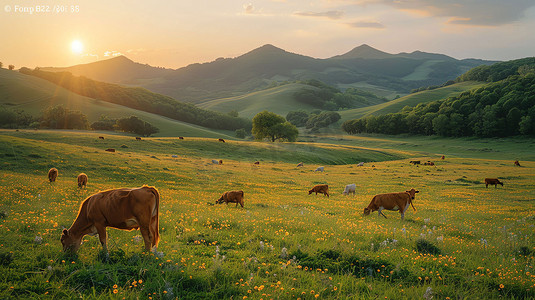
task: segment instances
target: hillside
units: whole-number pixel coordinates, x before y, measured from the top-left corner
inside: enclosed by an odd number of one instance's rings
[[[445,55],[417,51],[410,53],[389,54],[366,45],[359,46],[347,53],[326,59],[319,59],[289,52],[271,45],[265,45],[235,58],[220,58],[212,62],[200,64],[194,64],[175,70],[155,68],[136,63],[124,57],[119,57],[95,63],[58,69],[47,68],[44,70],[65,71],[103,81],[139,86],[187,102],[200,103],[216,99],[234,97],[264,89],[274,82],[314,79],[342,88],[366,86],[368,91],[379,91],[378,96],[388,95],[407,94],[411,89],[444,83],[457,77],[472,68],[484,64],[490,64],[494,62],[472,59],[458,60]],[[110,73],[101,70],[115,70]]]
[[[384,103],[366,107],[340,111],[341,119],[342,122],[347,120],[360,118],[371,115],[381,115],[398,112],[406,106],[413,107],[421,103],[425,103],[458,95],[463,92],[483,86],[485,83],[469,81],[438,88],[433,90],[428,90],[415,93]]]
[[[111,118],[119,118],[134,115],[158,127],[161,131],[154,136],[181,136],[220,137],[225,134],[210,130],[205,128],[174,120],[154,114],[99,100],[79,95],[72,92],[43,79],[0,68],[0,107],[23,110],[27,113],[34,116],[38,116],[42,114],[43,110],[50,106],[62,105],[69,109],[83,112],[88,118],[90,122],[97,121],[102,114]]]

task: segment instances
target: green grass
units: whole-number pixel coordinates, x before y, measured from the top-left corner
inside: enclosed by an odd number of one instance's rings
[[[341,111],[339,112],[342,117],[341,122],[348,120],[361,118],[370,115],[379,115],[398,112],[405,106],[415,106],[420,103],[425,103],[457,95],[465,91],[480,87],[484,85],[484,83],[476,82],[461,82],[463,83],[458,83],[448,86],[428,91],[417,92],[385,103],[367,107]]]
[[[62,105],[71,110],[78,110],[82,112],[87,116],[90,123],[98,120],[102,114],[112,118],[120,118],[135,115],[159,128],[160,132],[154,136],[189,136],[208,137],[213,138],[218,137],[229,138],[232,133],[224,131],[220,132],[153,114],[106,102],[78,95],[45,80],[0,68],[0,106],[12,109],[20,109],[31,115],[38,116],[42,114],[43,110],[50,106]]]
[[[223,112],[229,112],[235,109],[239,114],[239,116],[252,119],[258,113],[264,110],[268,110],[277,114],[284,116],[290,111],[300,110],[311,111],[315,109],[315,107],[296,101],[293,95],[297,92],[304,89],[316,89],[313,87],[306,85],[294,83],[246,94],[239,96],[213,100],[197,104],[201,108]]]
[[[180,140],[169,138],[152,138],[137,142],[130,137],[108,136],[98,141],[98,134],[60,131],[0,131],[0,298],[19,298],[152,299],[229,299],[268,299],[272,298],[331,299],[421,299],[427,289],[431,287],[433,299],[496,298],[521,299],[534,298],[535,218],[533,211],[535,162],[525,161],[522,168],[514,167],[510,159],[494,160],[447,156],[446,161],[437,161],[436,167],[412,166],[407,161],[417,158],[424,160],[437,158],[422,156],[421,150],[433,149],[428,141],[398,157],[357,167],[353,164],[327,165],[324,173],[312,172],[320,158],[298,169],[291,157],[298,149],[309,154],[320,152],[322,156],[347,157],[346,150],[360,154],[356,148],[341,144],[323,143],[270,144],[247,142],[220,143],[205,139]],[[104,189],[139,186],[143,184],[155,185],[161,194],[160,210],[161,258],[144,252],[136,237],[141,233],[108,229],[109,260],[105,259],[97,238],[87,236],[76,256],[63,255],[59,238],[63,226],[71,226],[83,198]],[[417,211],[410,210],[402,222],[396,212],[386,211],[387,219],[377,217],[377,213],[363,218],[362,210],[376,193],[403,191],[412,187],[421,190],[414,201]],[[241,188],[245,193],[245,208],[213,204],[221,192]],[[308,188],[319,183],[329,183],[331,197],[308,195]],[[483,177],[501,177],[504,187],[484,188]],[[348,183],[358,183],[356,196],[341,196],[342,188]],[[52,165],[60,170],[57,182],[50,184],[45,175]],[[81,172],[89,175],[87,189],[77,188],[76,175]],[[120,144],[128,146],[113,154],[102,150]],[[375,145],[395,145],[396,141],[385,137],[383,142],[375,141]],[[224,158],[224,165],[211,165],[208,158]],[[261,161],[260,165],[252,165],[252,157]],[[384,148],[383,153],[401,153]],[[352,142],[366,144],[364,138]]]

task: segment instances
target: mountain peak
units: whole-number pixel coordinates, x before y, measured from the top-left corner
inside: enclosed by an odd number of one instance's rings
[[[392,56],[393,55],[376,49],[366,44],[362,44],[362,45],[356,47],[344,54],[333,57],[334,58],[342,58],[349,59],[353,58],[372,59],[380,59],[387,58]]]

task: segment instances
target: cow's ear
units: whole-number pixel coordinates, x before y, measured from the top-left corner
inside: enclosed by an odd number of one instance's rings
[[[62,233],[67,236],[68,236],[68,230],[67,229],[63,229]]]
[[[419,193],[418,189],[417,191],[416,189],[415,193]]]

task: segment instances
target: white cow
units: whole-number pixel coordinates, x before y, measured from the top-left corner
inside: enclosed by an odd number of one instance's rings
[[[319,172],[324,172],[324,167],[322,166],[320,167],[319,167],[313,172],[321,171]]]
[[[214,164],[220,164],[218,160],[213,159],[212,162]]]
[[[364,162],[361,162],[356,165],[358,166],[363,166],[364,164]]]
[[[356,188],[356,184],[348,184],[350,185],[346,185],[344,191],[343,190],[343,195],[347,195],[351,193],[353,193],[355,196]]]

